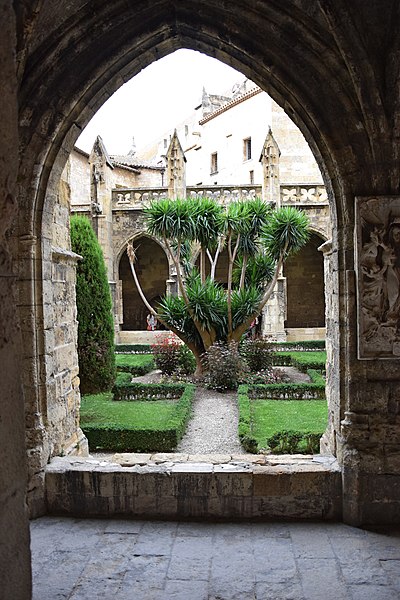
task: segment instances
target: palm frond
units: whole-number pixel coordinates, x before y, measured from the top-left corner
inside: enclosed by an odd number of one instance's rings
[[[309,238],[309,220],[305,212],[292,207],[283,207],[272,212],[269,219],[262,232],[262,240],[268,253],[274,260],[278,260],[285,248],[285,257],[300,250],[301,247],[305,245]]]
[[[234,329],[246,321],[251,316],[256,313],[262,296],[261,290],[254,286],[250,286],[240,290],[235,290],[232,294],[232,324]]]

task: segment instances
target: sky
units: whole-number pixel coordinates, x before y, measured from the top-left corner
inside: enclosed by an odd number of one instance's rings
[[[159,137],[166,131],[183,120],[200,103],[203,85],[208,93],[222,94],[244,79],[243,75],[223,63],[198,52],[190,50],[179,50],[153,63],[121,87],[100,109],[88,124],[76,142],[76,146],[89,153],[98,134],[101,136],[109,154],[126,154],[131,149],[133,136],[138,150]]]

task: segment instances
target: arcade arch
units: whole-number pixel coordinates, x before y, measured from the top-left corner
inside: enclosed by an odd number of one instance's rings
[[[399,177],[388,115],[379,93],[380,82],[355,22],[380,23],[378,11],[367,15],[360,6],[357,14],[340,2],[317,2],[310,11],[309,3],[299,1],[289,10],[277,0],[251,8],[236,0],[228,7],[209,0],[199,3],[168,0],[135,3],[134,8],[119,0],[92,11],[89,3],[72,2],[58,15],[59,3],[37,13],[37,34],[26,40],[22,31],[20,43],[28,47],[20,55],[20,201],[18,229],[14,234],[18,252],[20,284],[19,310],[24,351],[23,380],[25,392],[32,512],[44,512],[43,467],[54,453],[75,448],[81,438],[75,422],[65,423],[59,416],[60,401],[74,388],[77,368],[73,336],[61,340],[58,336],[63,324],[74,318],[70,303],[57,302],[58,262],[64,263],[63,276],[73,278],[75,257],[69,252],[67,207],[62,192],[58,195],[58,182],[70,149],[89,118],[121,84],[151,62],[182,46],[208,53],[242,71],[281,104],[306,137],[323,172],[333,217],[330,314],[328,326],[328,392],[331,420],[326,443],[328,449],[338,448],[345,484],[355,492],[344,496],[348,521],[360,520],[363,490],[370,480],[364,433],[359,431],[357,413],[366,414],[357,399],[386,382],[390,394],[395,394],[397,384],[393,378],[393,366],[372,360],[367,367],[356,356],[353,231],[354,227],[354,195],[385,194],[396,193]],[[71,376],[62,384],[60,374],[67,361]],[[380,441],[378,463],[385,454],[384,442]],[[387,102],[394,114],[396,103],[392,96]],[[361,94],[358,81],[364,82]],[[387,425],[382,415],[382,428]]]
[[[166,283],[169,278],[169,267],[167,257],[163,248],[149,237],[143,235],[135,237],[134,244],[137,260],[137,273],[144,293],[151,305],[155,307],[157,303],[166,292]],[[141,331],[146,330],[146,318],[148,311],[141,298],[134,283],[126,250],[121,257],[119,262],[118,277],[121,288],[122,309],[123,319],[121,325],[122,330],[135,331]]]

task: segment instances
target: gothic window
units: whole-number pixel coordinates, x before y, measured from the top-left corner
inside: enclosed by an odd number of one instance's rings
[[[218,172],[218,156],[217,152],[211,154],[211,161],[210,172],[211,174],[214,173]]]
[[[249,172],[250,178],[250,184],[254,184],[254,170],[252,170]]]
[[[243,140],[243,160],[249,160],[253,157],[252,156],[251,137],[250,137]]]

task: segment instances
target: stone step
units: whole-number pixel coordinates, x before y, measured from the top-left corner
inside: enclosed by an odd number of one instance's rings
[[[46,493],[48,514],[93,517],[123,516],[132,518],[217,520],[318,519],[341,520],[341,474],[335,458],[327,456],[281,456],[277,457],[255,455],[219,456],[214,455],[190,456],[183,454],[117,454],[111,460],[77,457],[56,457],[46,468]]]

